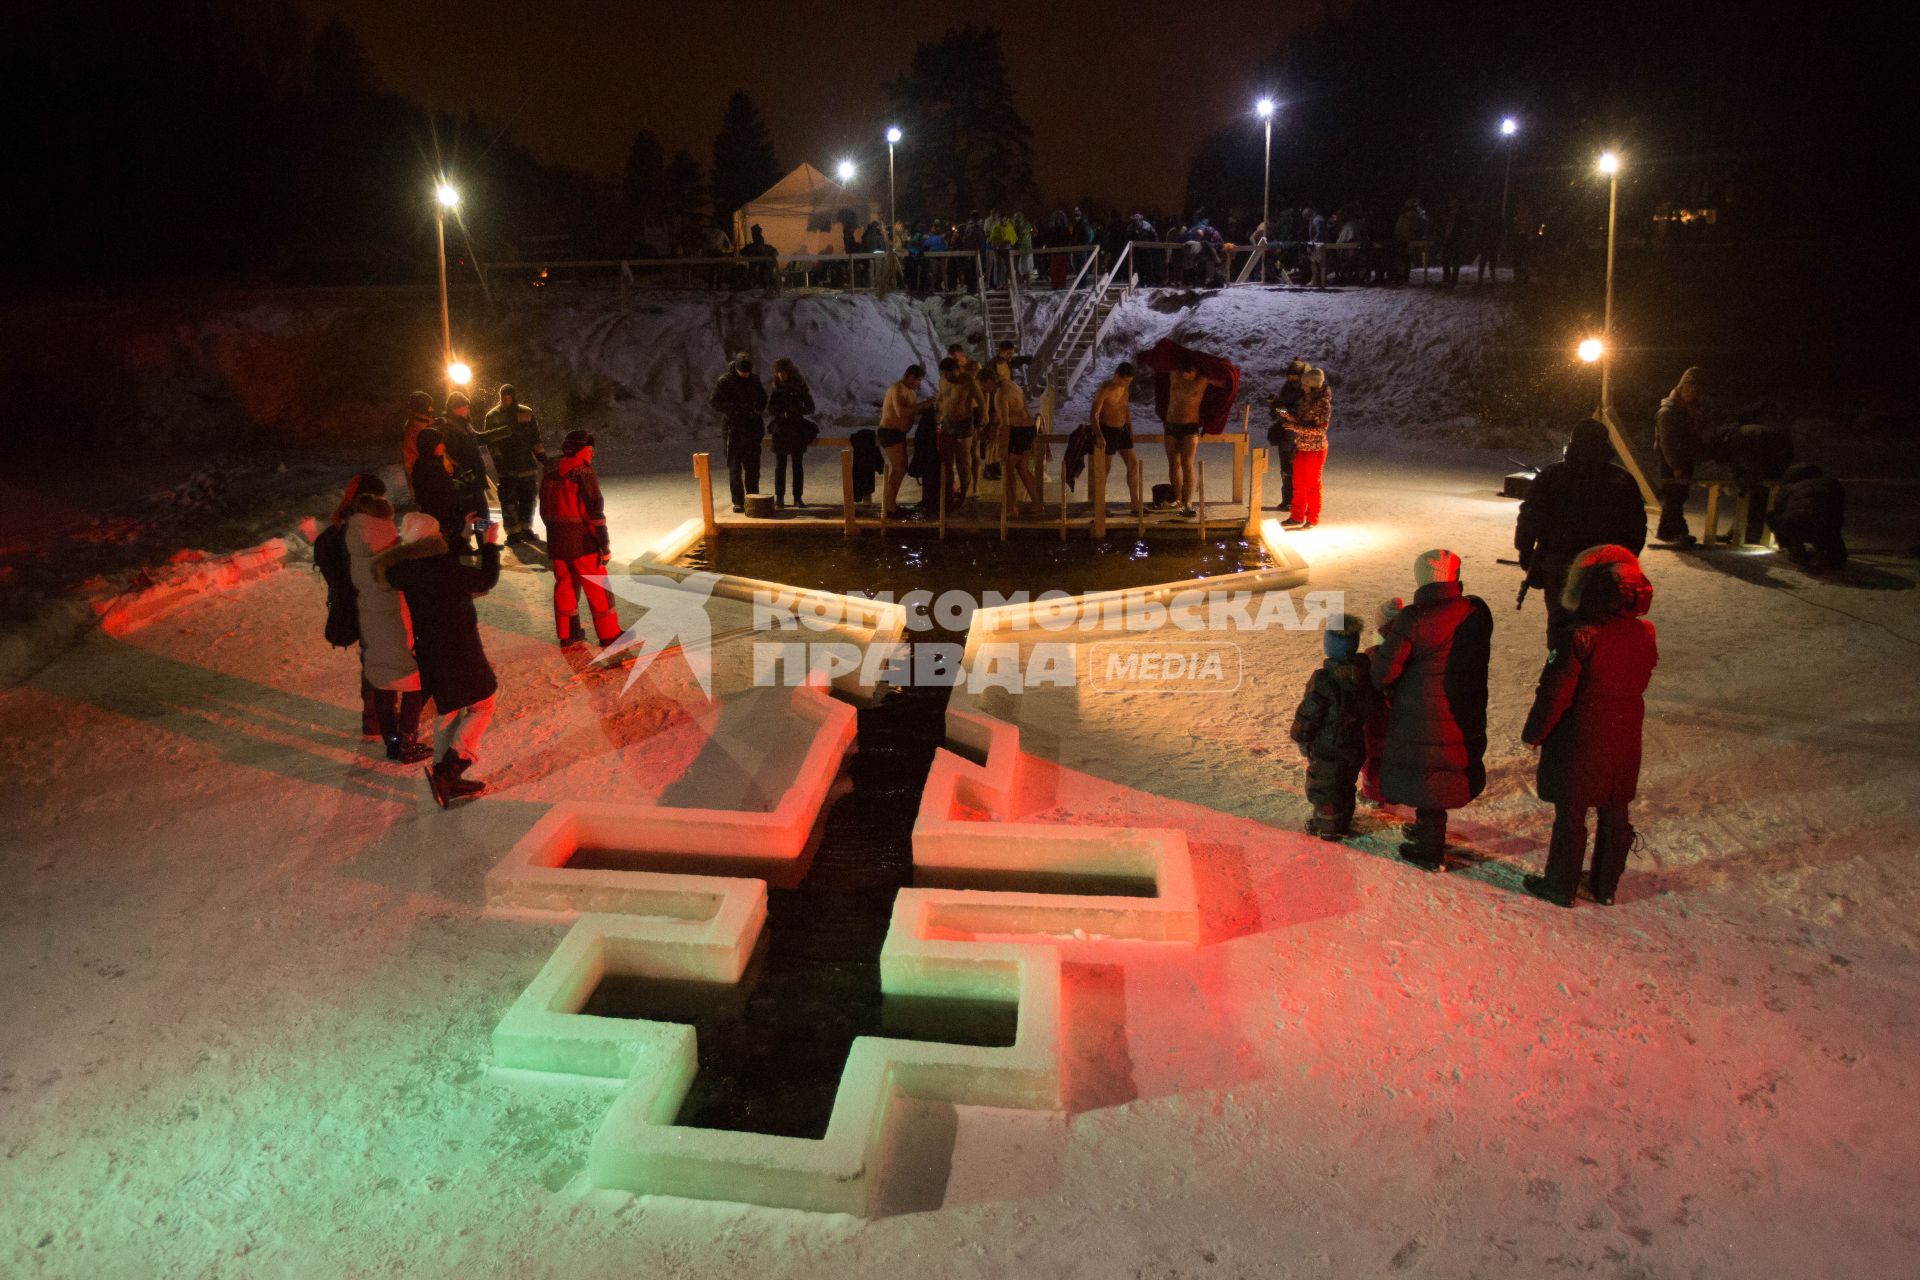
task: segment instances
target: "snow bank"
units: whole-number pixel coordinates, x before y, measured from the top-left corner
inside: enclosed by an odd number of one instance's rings
[[[1137,292],[1115,310],[1089,376],[1083,379],[1062,416],[1076,421],[1084,414],[1095,386],[1116,364],[1168,337],[1233,361],[1242,369],[1242,401],[1253,403],[1256,435],[1264,432],[1265,396],[1279,389],[1287,362],[1298,357],[1325,368],[1335,395],[1334,436],[1400,437],[1457,433],[1479,425],[1463,408],[1476,357],[1485,345],[1499,341],[1512,316],[1504,296],[1415,288],[1340,291],[1214,290],[1163,289]],[[1150,389],[1137,382],[1136,395],[1150,399]]]

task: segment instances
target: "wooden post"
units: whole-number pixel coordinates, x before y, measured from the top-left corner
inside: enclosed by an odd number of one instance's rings
[[[1603,407],[1594,412],[1593,416],[1605,425],[1617,456],[1635,480],[1647,505],[1654,505],[1657,500],[1655,492],[1637,461],[1625,437],[1623,430],[1610,410]]]
[[[1720,493],[1720,486],[1718,482],[1708,482],[1705,486],[1707,490],[1707,500],[1705,524],[1701,541],[1702,545],[1712,546],[1717,540]]]
[[[1068,533],[1068,503],[1069,493],[1066,478],[1066,470],[1063,457],[1063,466],[1061,474],[1060,495],[1060,512],[1059,535],[1062,541],[1066,540]],[[1088,482],[1091,488],[1091,463],[1089,460],[1088,475]]]
[[[1145,527],[1143,495],[1136,490],[1131,494],[1136,526],[1136,537],[1143,540]],[[1139,487],[1144,487],[1144,475],[1142,474],[1143,485]]]
[[[1009,456],[1003,452],[1001,463],[1001,485],[1002,491],[1000,503],[999,522],[1000,539],[1004,542],[1008,537],[1010,501],[1013,488],[1013,474]]]
[[[1207,540],[1207,516],[1204,477],[1204,462],[1196,457],[1195,466],[1195,476],[1197,524],[1199,536],[1203,542]]]
[[[693,469],[699,491],[704,536],[710,543],[717,536],[717,525],[714,509],[710,469],[710,454],[703,452],[693,454]]]
[[[1242,481],[1247,465],[1250,436],[1250,417],[1251,407],[1250,403],[1243,407],[1243,423],[1240,438],[1234,442],[1234,468],[1232,492],[1232,501],[1237,504],[1243,500],[1244,496]]]
[[[1261,521],[1264,475],[1268,465],[1268,451],[1265,447],[1252,450],[1249,492],[1249,511],[1243,534],[1249,538],[1258,538]]]
[[[1744,547],[1748,545],[1748,532],[1754,493],[1751,488],[1740,494],[1734,525],[1729,532],[1729,540],[1735,547]]]
[[[879,528],[884,540],[888,528],[887,502],[886,498],[887,488],[892,471],[892,466],[890,462],[885,462],[880,476],[879,503]]]
[[[843,492],[843,508],[844,534],[848,537],[856,536],[858,530],[855,505],[853,476],[854,472],[853,451],[849,448],[843,448],[840,453],[841,473]]]
[[[941,456],[939,470],[938,525],[938,535],[941,540],[945,539],[947,532],[947,517],[948,495],[951,479],[951,460],[950,456]]]
[[[1106,531],[1106,483],[1108,464],[1108,455],[1105,449],[1103,434],[1096,427],[1096,441],[1090,461],[1090,486],[1093,503],[1091,521],[1091,536],[1096,539],[1105,537]]]

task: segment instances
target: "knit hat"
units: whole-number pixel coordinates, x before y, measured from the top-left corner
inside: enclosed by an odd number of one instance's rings
[[[414,391],[409,398],[409,411],[414,414],[431,414],[433,406],[431,397],[426,391]]]
[[[464,392],[454,391],[448,395],[446,402],[446,410],[450,413],[458,409],[469,407],[470,403],[468,396]]]
[[[1417,584],[1423,587],[1438,582],[1459,582],[1461,570],[1461,558],[1449,550],[1436,548],[1423,552],[1415,560],[1415,575]]]
[[[1286,376],[1292,376],[1296,377],[1304,375],[1310,366],[1307,361],[1296,358],[1289,361],[1284,372]]]
[[[1323,635],[1323,648],[1327,657],[1337,661],[1349,661],[1357,651],[1364,624],[1355,616],[1343,614],[1337,618],[1330,619]]]
[[[566,456],[573,456],[582,450],[595,444],[595,438],[593,434],[584,430],[575,430],[568,433],[562,444],[562,453]]]
[[[411,512],[404,516],[400,525],[400,538],[403,543],[410,544],[421,542],[441,535],[441,529],[438,521],[434,517],[421,512]]]
[[[752,362],[750,354],[743,350],[735,353],[732,362],[732,367],[741,372],[750,372],[752,368]]]
[[[1317,388],[1323,386],[1326,381],[1324,370],[1316,367],[1309,367],[1302,373],[1302,386],[1308,388]]]
[[[504,401],[509,398],[517,399],[517,391],[513,384],[502,384],[499,389],[498,394],[499,398]]]

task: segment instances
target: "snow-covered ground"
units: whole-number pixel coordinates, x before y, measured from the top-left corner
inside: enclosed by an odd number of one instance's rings
[[[1303,539],[1317,586],[1344,588],[1354,609],[1409,590],[1412,554],[1436,542],[1454,547],[1497,613],[1489,793],[1455,818],[1465,869],[1429,877],[1391,858],[1396,814],[1370,812],[1344,847],[1302,837],[1301,769],[1283,731],[1319,645],[1315,636],[1275,632],[1251,641],[1241,697],[1036,699],[1029,745],[1048,754],[1021,806],[1037,821],[1182,826],[1194,847],[1206,938],[1198,949],[1068,943],[1068,1112],[1040,1114],[916,1105],[888,1181],[890,1214],[869,1220],[590,1191],[578,1176],[602,1102],[490,1074],[488,1034],[563,930],[481,918],[482,874],[556,797],[693,795],[756,806],[755,770],[781,769],[782,708],[748,696],[704,709],[678,664],[662,664],[621,697],[616,676],[580,678],[551,643],[546,576],[515,570],[481,608],[505,692],[482,769],[496,793],[450,814],[434,809],[418,771],[387,767],[358,739],[355,661],[319,644],[320,586],[294,567],[116,640],[95,637],[0,698],[0,1027],[0,1275],[1019,1276],[1895,1276],[1920,1259],[1920,1023],[1916,575],[1912,561],[1869,556],[1848,584],[1815,584],[1768,556],[1649,554],[1663,659],[1651,692],[1638,852],[1615,909],[1556,910],[1515,892],[1543,856],[1551,812],[1530,796],[1532,755],[1516,739],[1543,648],[1539,602],[1512,612],[1511,503],[1493,496],[1498,459],[1414,464],[1380,444],[1336,447],[1325,524]],[[677,473],[609,478],[619,554],[690,514],[692,486]]]

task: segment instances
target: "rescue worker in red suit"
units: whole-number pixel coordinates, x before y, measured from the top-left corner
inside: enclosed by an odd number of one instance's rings
[[[578,611],[578,596],[583,589],[594,620],[596,637],[604,647],[620,637],[622,631],[613,599],[603,582],[611,546],[601,491],[591,465],[595,438],[588,432],[575,430],[564,439],[561,458],[547,465],[540,490],[540,510],[547,537],[547,548],[555,578],[555,622],[560,643],[564,648],[585,643]]]
[[[1538,796],[1555,805],[1555,821],[1544,875],[1524,878],[1527,892],[1563,907],[1572,907],[1587,852],[1587,810],[1600,810],[1589,883],[1595,901],[1611,906],[1634,837],[1627,810],[1635,795],[1642,753],[1643,697],[1657,662],[1656,628],[1645,619],[1653,591],[1634,554],[1618,544],[1589,548],[1575,559],[1564,588],[1563,605],[1576,615],[1576,626],[1564,648],[1549,657],[1522,735],[1524,742],[1541,750],[1537,776]]]

